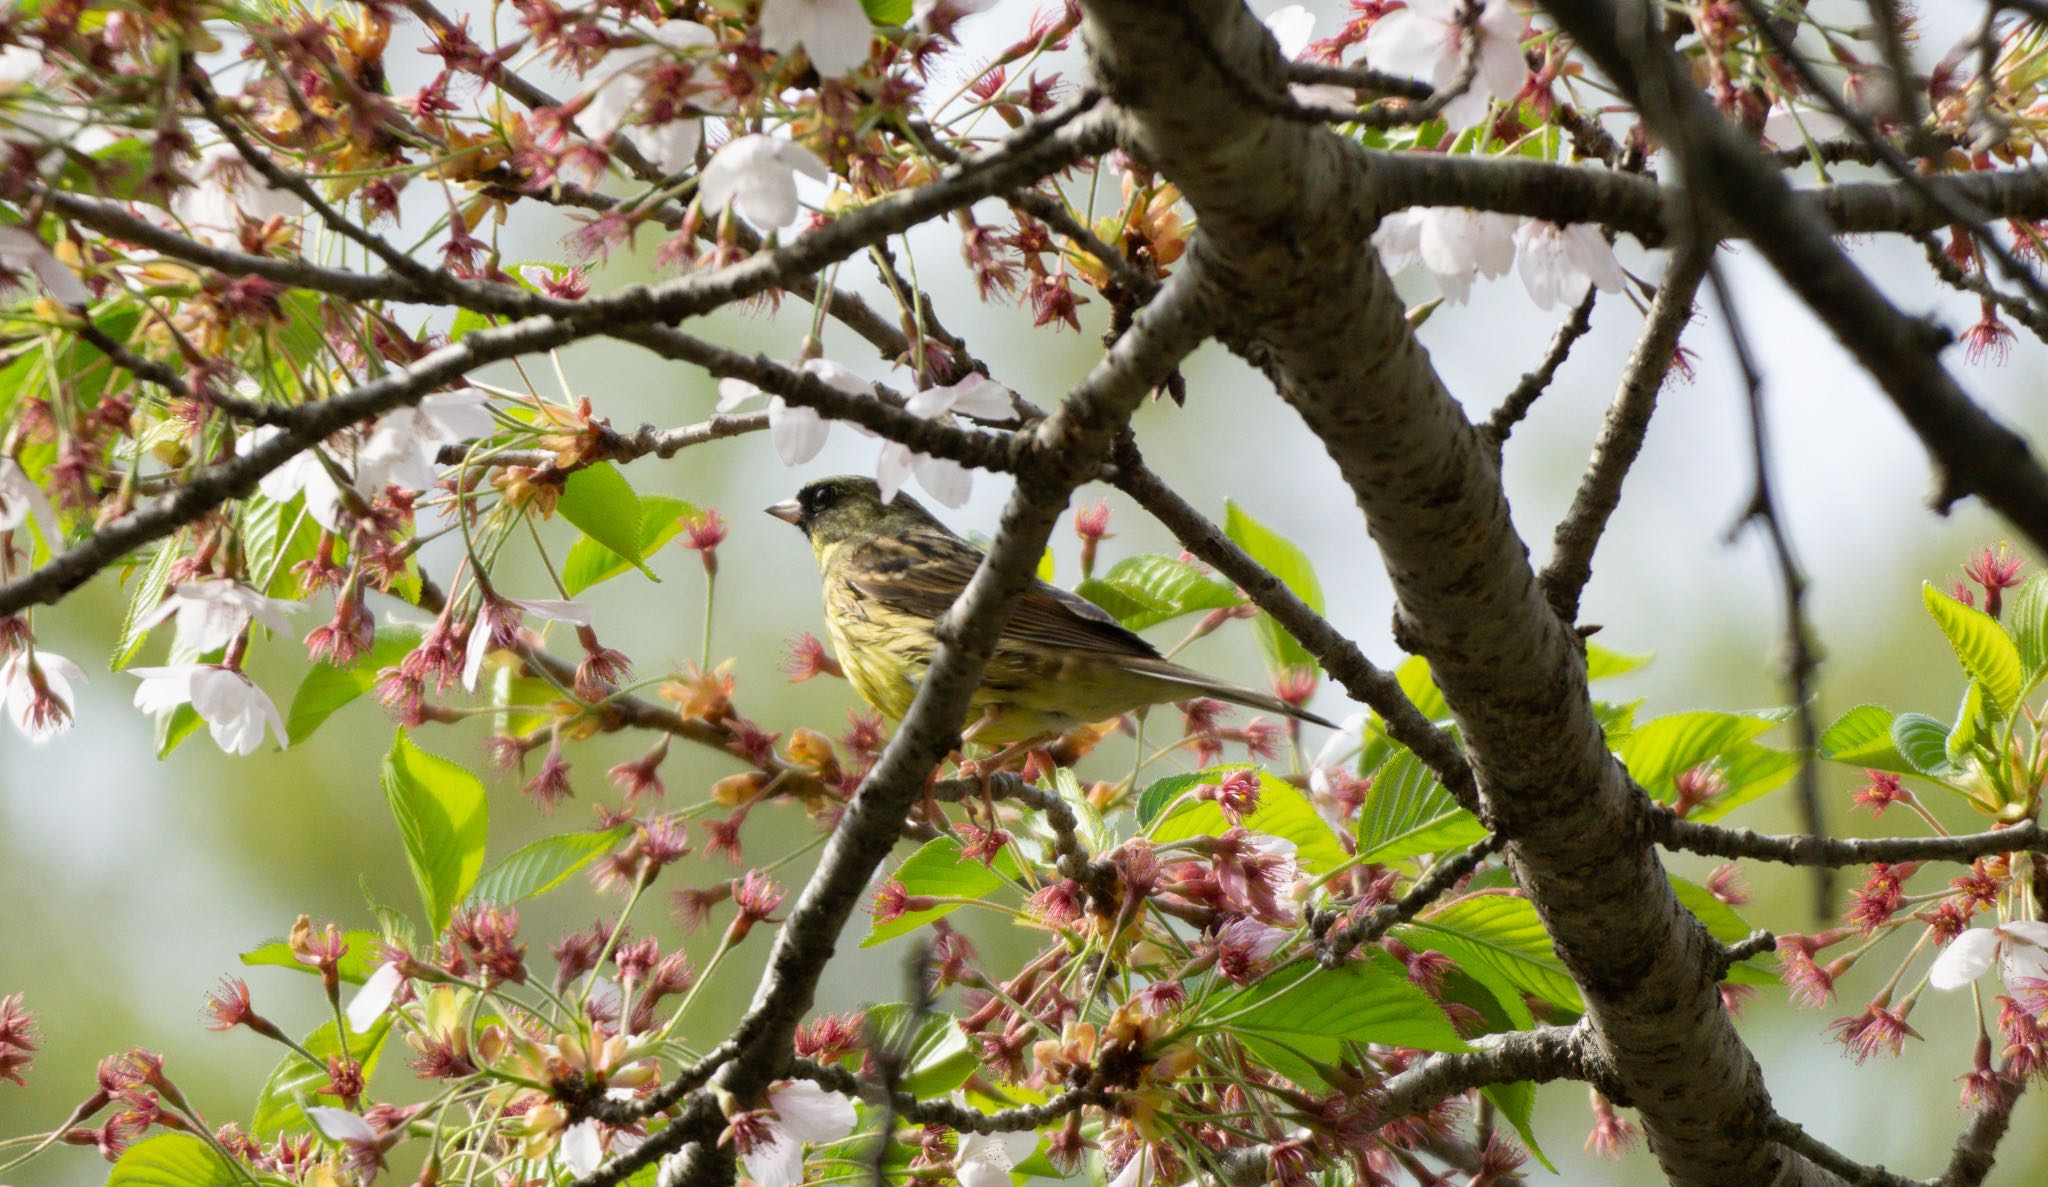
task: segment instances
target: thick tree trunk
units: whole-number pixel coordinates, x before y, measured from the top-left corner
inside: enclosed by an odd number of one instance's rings
[[[1674,1183],[1832,1182],[1826,1174],[1760,1136],[1771,1110],[1760,1072],[1719,1003],[1717,946],[1675,898],[1640,821],[1644,799],[1609,752],[1592,710],[1579,637],[1552,609],[1511,522],[1495,463],[1406,325],[1400,300],[1368,241],[1378,211],[1371,154],[1319,125],[1272,116],[1271,97],[1284,93],[1283,65],[1265,31],[1237,0],[1084,0],[1090,48],[1103,86],[1132,116],[1137,155],[1179,186],[1198,213],[1204,258],[1244,333],[1269,347],[1294,406],[1326,444],[1381,550],[1397,596],[1397,640],[1427,659],[1462,729],[1492,826],[1509,838],[1508,857],[1586,998],[1595,1051],[1642,1117],[1656,1154]]]

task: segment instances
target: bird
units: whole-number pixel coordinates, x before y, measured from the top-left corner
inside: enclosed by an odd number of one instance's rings
[[[857,695],[893,721],[906,715],[935,652],[934,624],[963,592],[985,553],[950,530],[911,497],[900,493],[886,500],[874,479],[840,475],[809,482],[792,498],[765,509],[767,513],[804,531],[813,549],[822,577],[825,622],[834,652]],[[1151,705],[1205,696],[1335,729],[1334,723],[1271,695],[1208,676],[1165,659],[1151,644],[1093,603],[1067,590],[1036,580],[1019,599],[997,641],[971,703],[963,740],[995,746],[1028,744]]]

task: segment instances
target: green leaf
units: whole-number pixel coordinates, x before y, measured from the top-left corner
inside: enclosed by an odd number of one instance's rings
[[[961,844],[950,836],[940,836],[920,847],[895,870],[893,877],[902,884],[907,894],[972,899],[985,897],[1004,885],[1002,876],[977,860],[963,857]],[[961,904],[946,902],[924,911],[908,911],[890,922],[873,924],[861,947],[872,947],[915,930],[924,924],[958,909]]]
[[[134,1144],[121,1154],[106,1181],[106,1187],[244,1187],[246,1181],[204,1140],[186,1133],[162,1132]],[[281,1181],[267,1175],[259,1178],[258,1183],[267,1184]]]
[[[177,706],[166,713],[158,714],[155,724],[155,740],[157,757],[161,760],[174,751],[202,726],[203,722],[191,705],[187,703]]]
[[[1891,732],[1893,744],[1915,773],[1939,778],[1953,774],[1955,770],[1947,750],[1949,727],[1936,719],[1920,713],[1905,713],[1897,716],[1892,723]]]
[[[629,571],[634,563],[595,538],[584,534],[570,549],[562,564],[562,579],[569,595],[573,597],[588,588]],[[683,520],[699,512],[693,504],[664,495],[640,496],[639,558],[649,557],[683,529]]]
[[[1412,949],[1445,953],[1475,977],[1495,988],[1530,994],[1563,1009],[1578,1012],[1584,1008],[1577,987],[1561,963],[1530,901],[1516,896],[1486,894],[1455,901],[1426,917],[1396,929],[1397,937]]]
[[[926,1014],[914,1038],[904,1034],[913,1015],[905,1003],[888,1003],[867,1008],[866,1021],[873,1046],[903,1052],[904,1077],[900,1088],[921,1099],[941,1097],[962,1086],[980,1067],[965,1035],[952,1017],[941,1013]]]
[[[2036,678],[2048,664],[2048,571],[2035,574],[2022,584],[2007,604],[2004,620],[2008,625],[2024,670],[2029,678]]]
[[[1675,780],[1679,774],[1711,761],[1726,783],[1726,791],[1692,813],[1691,820],[1714,820],[1784,784],[1798,765],[1797,754],[1756,744],[1753,739],[1779,725],[1778,716],[1704,711],[1669,715],[1638,724],[1615,748],[1631,774],[1655,799],[1668,803],[1676,798]]]
[[[1319,615],[1325,607],[1321,587],[1309,558],[1298,546],[1252,518],[1233,502],[1226,501],[1226,534],[1264,568],[1273,574]],[[1314,658],[1269,615],[1261,614],[1255,621],[1270,665],[1276,670],[1318,668]]]
[[[1139,630],[1189,614],[1238,606],[1245,601],[1232,586],[1170,556],[1144,554],[1121,559],[1101,575],[1083,581],[1074,591],[1103,608],[1130,630]]]
[[[1681,903],[1699,919],[1713,938],[1723,944],[1733,944],[1747,939],[1755,930],[1730,906],[1717,898],[1706,888],[1677,877],[1667,875],[1670,884]],[[1752,961],[1732,965],[1726,978],[1730,982],[1758,985],[1775,985],[1779,979],[1769,969]]]
[[[1225,773],[1234,768],[1212,768],[1207,770],[1166,776],[1149,785],[1140,795],[1137,807],[1137,818],[1140,828],[1147,828],[1164,808],[1189,789],[1200,784],[1218,782]]]
[[[872,23],[882,26],[901,26],[907,24],[913,12],[912,0],[862,0],[862,7]]]
[[[250,1123],[251,1135],[263,1141],[288,1131],[304,1128],[310,1124],[304,1114],[305,1104],[342,1106],[339,1098],[316,1091],[329,1081],[324,1060],[342,1054],[335,1021],[329,1021],[303,1039],[301,1046],[324,1062],[317,1068],[295,1052],[288,1054],[274,1069],[260,1093]],[[374,1070],[391,1025],[393,1015],[387,1011],[364,1034],[350,1033],[347,1046],[348,1054],[362,1064],[363,1079],[367,1082]]]
[[[1410,656],[1395,669],[1395,677],[1407,699],[1430,721],[1444,720],[1450,716],[1449,707],[1433,680],[1427,660],[1421,656]]]
[[[1627,675],[1643,668],[1654,658],[1654,653],[1628,654],[1612,650],[1590,641],[1587,645],[1587,677],[1590,682]]]
[[[338,963],[337,972],[343,982],[360,985],[371,972],[371,964],[381,940],[378,933],[352,928],[344,933],[346,951]],[[319,970],[297,961],[285,939],[273,939],[239,955],[243,966],[256,967],[270,966],[286,968],[310,974],[317,974]]]
[[[1818,741],[1819,754],[1825,759],[1854,766],[1911,774],[1918,770],[1899,753],[1892,740],[1893,714],[1880,706],[1867,704],[1858,706],[1845,713],[1824,731]]]
[[[1269,1066],[1298,1081],[1310,1084],[1321,1080],[1310,1060],[1333,1065],[1344,1057],[1346,1045],[1374,1043],[1436,1051],[1470,1051],[1439,1006],[1408,980],[1404,969],[1384,953],[1373,950],[1367,957],[1327,970],[1310,962],[1284,967],[1235,992],[1218,997],[1204,1017],[1240,1040]]]
[[[1943,632],[1964,670],[1984,687],[1990,704],[2002,720],[2011,718],[2017,707],[2022,689],[2021,659],[2015,644],[1995,619],[1940,592],[1931,584],[1923,583],[1923,603]]]
[[[1437,778],[1409,750],[1401,749],[1379,769],[1360,811],[1356,828],[1360,860],[1383,863],[1470,844],[1486,837],[1486,829],[1477,818],[1457,805]]]
[[[589,537],[619,556],[654,580],[659,581],[645,566],[640,544],[643,518],[641,501],[614,465],[600,463],[575,472],[568,478],[556,505],[557,512]]]
[[[510,904],[551,891],[603,853],[608,852],[632,833],[632,825],[622,825],[608,830],[562,834],[538,840],[513,852],[476,880],[468,895],[469,900]]]
[[[146,641],[149,630],[140,626],[140,621],[159,605],[167,588],[169,573],[179,556],[179,550],[168,539],[159,548],[138,582],[123,621],[121,632],[109,664],[111,670],[121,670],[131,663]]]
[[[153,151],[149,143],[135,135],[124,137],[84,155],[95,163],[91,169],[67,153],[67,159],[58,174],[59,187],[114,201],[131,201],[144,197],[144,182],[151,174]]]
[[[399,826],[431,928],[437,936],[448,921],[453,906],[464,898],[480,872],[484,855],[488,810],[483,786],[478,777],[457,764],[417,748],[401,728],[383,765],[382,781],[393,815]]]
[[[1539,1146],[1533,1128],[1533,1109],[1537,1095],[1535,1082],[1520,1081],[1514,1083],[1489,1085],[1481,1089],[1482,1095],[1492,1102],[1500,1115],[1508,1120],[1524,1144],[1543,1166],[1554,1174],[1558,1172]]]
[[[287,733],[292,745],[299,745],[312,735],[333,713],[365,694],[374,686],[381,670],[395,665],[420,642],[421,632],[414,628],[384,628],[380,630],[371,650],[354,665],[345,669],[318,662],[310,668],[295,693],[287,714]]]
[[[451,344],[459,341],[470,333],[496,325],[498,320],[495,316],[466,309],[462,309],[457,311],[451,323],[448,336]]]
[[[317,550],[321,529],[306,511],[302,498],[296,497],[283,503],[258,498],[245,505],[241,527],[243,549],[247,557],[252,586],[270,597],[293,597],[299,594],[299,577],[292,569],[296,564],[312,558]]]
[[[1246,830],[1283,838],[1295,843],[1297,864],[1311,874],[1322,873],[1345,862],[1348,857],[1335,833],[1300,790],[1270,774],[1260,771],[1260,802],[1257,810],[1243,819]],[[1231,827],[1214,801],[1184,799],[1153,826],[1150,838],[1159,843],[1192,837],[1221,835]],[[1210,768],[1196,782],[1213,783],[1246,766],[1238,765]]]
[[[1986,717],[1984,684],[1973,679],[1966,687],[1945,748],[1951,760],[1957,762],[1964,758],[1978,739]]]

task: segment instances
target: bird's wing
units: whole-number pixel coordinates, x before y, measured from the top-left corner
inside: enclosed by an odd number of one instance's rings
[[[843,561],[845,578],[862,594],[898,611],[930,619],[945,613],[960,595],[984,556],[979,548],[941,528],[918,528],[867,541]],[[1043,582],[1034,582],[1020,599],[1004,632],[1006,639],[1056,649],[1078,649],[1111,661],[1153,659],[1159,654],[1146,640],[1118,624],[1112,616],[1082,597]]]

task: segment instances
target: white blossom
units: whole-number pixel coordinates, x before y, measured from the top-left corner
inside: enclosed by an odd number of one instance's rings
[[[75,718],[71,681],[86,682],[85,673],[71,660],[51,652],[22,650],[16,652],[0,664],[0,689],[9,718],[32,745],[42,745],[70,728]]]
[[[789,1081],[777,1084],[767,1091],[768,1104],[774,1115],[765,1135],[748,1143],[739,1153],[747,1176],[759,1187],[795,1187],[804,1179],[802,1145],[836,1141],[851,1133],[858,1119],[853,1102],[843,1094],[828,1091],[809,1081]]]
[[[306,449],[296,453],[259,479],[258,489],[265,497],[282,503],[303,492],[307,514],[320,526],[330,531],[340,531],[341,487],[316,449]],[[242,453],[247,454],[265,445],[286,431],[279,426],[258,426],[242,438]],[[355,449],[351,445],[330,443],[326,448],[337,456],[336,460],[344,464],[353,459]]]
[[[306,1116],[323,1136],[333,1141],[350,1145],[376,1146],[381,1138],[375,1128],[359,1114],[345,1109],[328,1106],[310,1106],[305,1109]]]
[[[22,225],[0,227],[0,265],[32,274],[49,297],[62,305],[71,306],[89,305],[92,300],[91,292],[77,274],[61,261],[41,239]]]
[[[801,46],[820,75],[827,78],[845,76],[866,63],[870,55],[873,30],[860,0],[763,0],[759,20],[761,46],[781,54],[791,54]]]
[[[1626,278],[1610,245],[1595,225],[1583,223],[1564,225],[1537,219],[1524,219],[1514,234],[1517,270],[1535,306],[1548,310],[1560,304],[1574,304],[1584,297],[1590,285],[1606,292],[1619,292],[1626,286]]]
[[[761,134],[748,134],[723,145],[700,173],[698,193],[705,211],[719,214],[734,205],[747,220],[763,230],[785,227],[795,222],[800,210],[795,177],[799,172],[823,183],[830,177],[825,163],[812,151],[794,142]]]
[[[1029,1130],[987,1134],[964,1132],[960,1134],[955,1156],[956,1176],[961,1187],[1011,1187],[1013,1169],[1031,1155],[1038,1143],[1038,1134]]]
[[[437,455],[441,447],[488,435],[496,425],[489,410],[489,394],[473,387],[424,396],[415,407],[396,409],[381,416],[357,455],[356,489],[372,495],[391,483],[415,491],[433,486],[438,470]]]
[[[894,441],[885,443],[877,460],[877,480],[884,502],[892,501],[905,478],[914,473],[922,487],[944,505],[956,508],[963,506],[971,495],[972,472],[957,462],[911,451],[910,447]],[[1012,415],[1014,409],[1010,390],[976,372],[953,384],[926,388],[912,395],[906,402],[906,410],[924,419],[940,419],[951,423],[954,412],[991,419]]]
[[[822,450],[829,433],[829,423],[813,409],[789,404],[780,395],[769,396],[768,407],[771,441],[784,465],[795,466],[808,462]],[[815,358],[800,362],[798,369],[850,395],[872,397],[872,386],[851,371],[827,359]],[[718,388],[720,398],[715,410],[721,413],[731,412],[748,400],[765,393],[752,383],[736,378],[721,379]]]
[[[46,541],[53,545],[59,539],[54,511],[45,494],[12,457],[0,456],[0,532],[11,532],[21,527],[33,513],[42,528]]]
[[[1496,278],[1507,273],[1515,260],[1515,220],[1507,215],[1453,207],[1424,207],[1401,210],[1384,218],[1371,239],[1391,273],[1420,261],[1434,275],[1446,300],[1462,304],[1469,296],[1471,284],[1476,277]]]
[[[299,217],[304,207],[298,195],[274,188],[248,164],[232,145],[220,144],[201,152],[194,185],[180,190],[170,198],[169,209],[185,227],[207,242],[232,243],[237,237],[243,217],[260,223],[276,215],[288,219]]]
[[[227,646],[255,619],[277,633],[288,633],[292,627],[287,616],[303,608],[298,603],[267,597],[237,582],[220,578],[176,584],[162,602],[140,620],[140,627],[151,628],[175,616],[178,642],[198,655]]]
[[[348,1027],[354,1033],[365,1033],[389,1007],[405,977],[397,964],[384,964],[369,976],[352,997],[345,1010]]]
[[[602,1164],[603,1150],[596,1120],[586,1119],[566,1128],[561,1138],[558,1153],[562,1164],[578,1178],[591,1174]]]
[[[614,136],[638,110],[647,91],[647,69],[675,51],[684,51],[716,45],[716,35],[696,21],[671,20],[646,32],[648,43],[615,50],[604,59],[601,73],[593,79],[587,103],[579,117],[579,125],[592,139],[601,140]],[[694,116],[682,116],[657,125],[636,125],[629,130],[629,138],[649,160],[668,173],[680,172],[692,163],[702,142],[702,122]]]
[[[1141,1145],[1110,1182],[1108,1187],[1148,1187],[1154,1180],[1154,1160],[1148,1147]]]
[[[1421,78],[1440,92],[1455,85],[1464,64],[1466,31],[1461,24],[1466,0],[1408,0],[1406,7],[1381,16],[1369,30],[1364,45],[1366,63],[1375,69]],[[1477,21],[1477,72],[1471,86],[1444,106],[1440,116],[1454,132],[1469,127],[1485,117],[1490,99],[1513,100],[1523,87],[1528,71],[1519,43],[1527,22],[1511,0],[1485,0]]]
[[[1928,982],[1934,989],[1947,990],[1963,987],[1987,973],[1996,962],[2009,989],[2020,978],[2048,981],[2048,923],[2031,920],[2013,920],[1993,927],[1968,929],[1954,939],[1939,953],[1928,972]]]
[[[191,664],[171,667],[143,667],[128,670],[143,681],[135,693],[134,705],[146,713],[158,713],[189,702],[198,716],[207,723],[215,743],[225,752],[246,756],[255,752],[261,745],[266,724],[281,746],[289,745],[283,721],[271,698],[239,671],[211,664]]]

